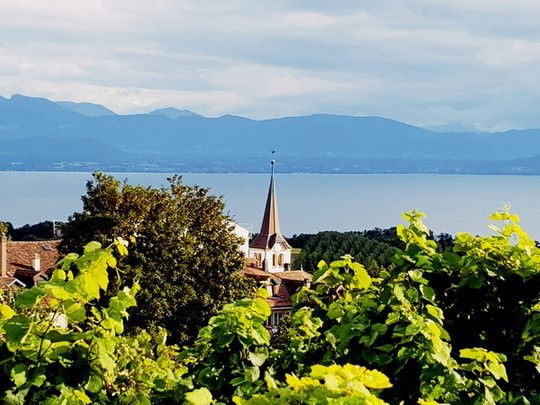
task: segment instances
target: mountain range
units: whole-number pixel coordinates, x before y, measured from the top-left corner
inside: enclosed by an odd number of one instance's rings
[[[360,173],[473,173],[540,174],[540,129],[516,130],[494,133],[482,133],[474,131],[443,132],[421,128],[387,118],[320,114],[262,120],[255,120],[233,115],[225,115],[215,118],[203,116],[188,110],[163,108],[144,114],[120,115],[101,105],[89,103],[55,102],[47,99],[15,95],[9,98],[0,97],[0,170],[91,170],[199,172],[266,172],[271,150],[277,150],[278,170],[284,172]]]

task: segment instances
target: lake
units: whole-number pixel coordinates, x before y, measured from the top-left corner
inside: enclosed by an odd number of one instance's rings
[[[285,235],[323,230],[362,230],[377,227],[389,227],[403,222],[400,213],[405,210],[420,209],[428,214],[427,224],[437,232],[454,233],[458,231],[486,234],[489,214],[506,203],[510,203],[513,211],[522,217],[522,224],[533,237],[540,239],[540,176],[405,175],[337,175],[301,174],[276,174],[276,183],[282,229]],[[92,177],[89,173],[71,172],[0,172],[0,219],[11,222],[17,226],[47,220],[64,220],[72,213],[82,209],[80,196],[85,193],[85,182]],[[186,183],[210,187],[214,194],[223,195],[229,212],[238,223],[257,231],[260,225],[269,181],[269,175],[247,174],[185,174],[184,179]],[[120,179],[128,179],[131,183],[156,186],[166,185],[167,174],[133,173],[113,173]]]

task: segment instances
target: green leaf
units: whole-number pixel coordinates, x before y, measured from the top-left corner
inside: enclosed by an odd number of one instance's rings
[[[430,315],[438,320],[440,320],[444,319],[443,311],[439,308],[435,306],[427,304],[426,307],[427,311]]]
[[[508,382],[508,379],[505,366],[501,363],[499,362],[495,362],[489,361],[486,363],[486,367],[496,379],[501,379],[501,377],[504,381]]]
[[[122,244],[118,244],[117,247],[118,253],[122,256],[127,256],[128,254],[128,249]]]
[[[352,282],[352,287],[355,288],[367,289],[373,283],[371,278],[363,266],[356,262],[351,264],[351,268],[355,271],[355,275]]]
[[[80,303],[75,302],[65,307],[66,313],[66,314],[71,321],[79,322],[83,322],[86,318],[86,313],[84,305]]]
[[[391,352],[394,348],[394,346],[390,344],[384,344],[386,345],[377,346],[373,347],[376,349],[385,352]]]
[[[213,400],[212,396],[209,390],[205,388],[201,388],[190,392],[186,394],[185,399],[186,403],[190,405],[208,405],[212,404]]]
[[[421,285],[420,288],[420,290],[424,298],[429,301],[433,301],[433,300],[435,297],[435,291],[430,287],[425,285]]]
[[[336,319],[341,317],[344,315],[344,311],[340,303],[338,302],[332,302],[329,307],[327,314],[330,319]]]
[[[254,366],[247,368],[245,371],[245,376],[248,381],[256,381],[259,379],[260,375],[260,371],[259,367],[255,366]]]
[[[2,319],[9,319],[16,315],[16,313],[12,308],[5,304],[1,304],[0,307],[0,314]]]
[[[471,359],[479,361],[484,361],[486,357],[486,350],[482,348],[466,348],[460,350],[460,357],[462,358]]]
[[[25,364],[19,363],[12,368],[10,372],[11,377],[15,385],[15,386],[19,387],[25,383],[27,379],[26,375],[27,367]]]
[[[85,389],[91,393],[98,393],[102,390],[103,384],[102,379],[100,378],[96,375],[92,375],[89,379],[85,387]]]
[[[266,352],[261,351],[257,351],[259,352],[250,352],[248,356],[249,359],[252,364],[259,367],[263,365],[267,358],[268,357]]]
[[[29,289],[21,291],[17,296],[15,302],[15,308],[26,308],[33,307],[43,296],[47,295],[47,291],[43,288],[39,287],[33,287]]]
[[[89,243],[84,247],[84,252],[85,254],[97,251],[102,247],[101,243],[100,243],[96,241],[93,241]]]
[[[13,351],[22,343],[23,343],[31,328],[32,324],[32,320],[25,316],[20,315],[11,318],[6,323],[3,328],[5,332],[5,336],[7,343],[9,349]]]

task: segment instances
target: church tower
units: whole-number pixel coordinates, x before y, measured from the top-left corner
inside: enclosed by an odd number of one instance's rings
[[[278,209],[274,178],[274,169],[275,161],[272,159],[271,164],[272,169],[269,189],[264,214],[260,232],[249,245],[249,256],[262,266],[263,271],[274,272],[278,272],[290,270],[291,256],[291,247],[281,233],[278,213]]]

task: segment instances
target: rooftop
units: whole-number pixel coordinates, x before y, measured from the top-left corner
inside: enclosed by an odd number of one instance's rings
[[[0,284],[0,288],[8,286],[13,283],[15,278],[21,281],[28,286],[37,274],[47,275],[51,274],[60,258],[60,254],[58,251],[59,240],[51,241],[7,241],[6,252],[7,259],[6,262],[6,277],[1,277]],[[34,270],[33,262],[37,254],[40,260],[40,271]]]

